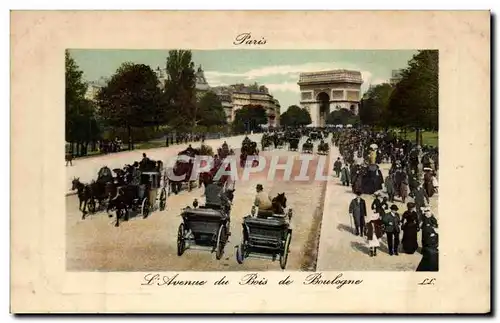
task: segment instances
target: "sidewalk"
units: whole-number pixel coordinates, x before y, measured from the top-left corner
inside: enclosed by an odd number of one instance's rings
[[[317,271],[414,271],[421,259],[421,254],[417,253],[410,255],[402,254],[392,257],[387,254],[386,239],[382,239],[380,251],[376,257],[372,258],[368,255],[367,239],[352,234],[351,218],[348,212],[349,203],[355,197],[350,186],[342,186],[337,176],[328,181],[325,194],[324,209],[322,221],[317,263]],[[430,204],[434,214],[438,218],[438,197],[433,197]],[[368,213],[374,196],[364,194],[362,197],[366,203]],[[338,148],[331,146],[331,157],[333,161],[340,156]],[[398,200],[394,204],[399,207],[400,216],[408,208]],[[388,174],[389,165],[383,163],[381,167],[384,177]],[[417,241],[420,247],[421,241],[419,232]],[[407,202],[412,201],[411,197]]]
[[[91,158],[78,159],[73,161],[73,166],[66,166],[66,196],[76,194],[71,189],[73,177],[79,178],[82,182],[87,183],[96,179],[99,169],[104,166],[111,168],[122,168],[125,164],[129,164],[142,159],[142,153],[146,153],[148,157],[154,160],[162,160],[167,167],[167,160],[175,156],[181,151],[187,148],[190,143],[158,148],[129,151],[96,156]],[[245,135],[236,136],[207,140],[204,142],[215,150],[226,141],[230,147],[234,149],[239,148]],[[261,133],[247,136],[260,144]],[[193,148],[199,147],[201,142],[191,143]]]

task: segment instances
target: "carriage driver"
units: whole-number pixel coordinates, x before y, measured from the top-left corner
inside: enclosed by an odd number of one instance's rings
[[[260,209],[258,210],[272,210],[272,204],[271,200],[268,195],[264,193],[262,184],[258,184],[256,187],[257,194],[256,195],[254,205]]]

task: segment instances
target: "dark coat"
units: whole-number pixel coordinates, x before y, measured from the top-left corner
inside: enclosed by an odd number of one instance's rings
[[[417,188],[414,192],[414,200],[417,207],[417,211],[420,207],[427,205],[425,204],[429,204],[429,198],[427,194],[427,192],[423,187],[421,188]]]
[[[388,210],[388,206],[387,202],[383,201],[381,201],[377,198],[372,202],[371,209],[373,210],[380,215],[384,215],[386,210]]]
[[[385,232],[394,233],[400,232],[400,223],[401,223],[399,214],[395,213],[394,215],[390,212],[384,215],[382,219],[383,225],[384,223],[384,228]]]
[[[374,220],[376,221],[371,221],[366,225],[367,233],[366,233],[368,241],[373,239],[373,233],[375,229],[375,234],[377,238],[378,239],[382,238],[383,234],[383,228],[382,230],[383,224],[381,220]]]
[[[350,202],[349,209],[349,213],[353,215],[356,218],[363,218],[367,216],[366,207],[366,203],[361,197],[359,202],[357,201],[357,197]]]

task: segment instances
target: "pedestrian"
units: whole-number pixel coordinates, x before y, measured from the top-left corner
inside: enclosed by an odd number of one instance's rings
[[[399,242],[400,242],[399,238],[400,230],[400,217],[398,213],[397,214],[398,208],[394,203],[390,208],[390,212],[385,214],[382,220],[384,226],[384,230],[387,236],[388,246],[390,256],[391,255],[398,255]]]
[[[339,177],[340,172],[342,168],[342,163],[340,159],[340,157],[338,157],[334,164],[334,168],[333,169],[335,172],[337,177]]]
[[[407,205],[408,210],[403,213],[402,218],[402,228],[403,232],[402,245],[403,251],[407,254],[414,254],[418,247],[417,237],[417,233],[420,229],[418,215],[416,211],[416,204],[411,202],[410,201]]]
[[[376,213],[381,217],[385,214],[388,209],[388,207],[387,200],[383,198],[382,194],[378,191],[374,193],[375,200],[372,203],[371,207],[372,211]]]
[[[368,245],[370,252],[370,257],[373,257],[377,255],[377,250],[380,246],[380,239],[383,237],[382,222],[379,214],[375,212],[371,212],[367,218],[366,221],[367,237]]]
[[[73,156],[73,155],[72,151],[70,151],[66,153],[65,157],[66,163],[66,165],[67,167],[69,163],[70,166],[74,166],[72,164]]]
[[[354,233],[358,236],[360,235],[362,236],[364,235],[365,217],[367,216],[365,200],[361,198],[361,192],[358,191],[355,198],[350,202],[349,209],[349,215],[354,218],[355,228],[356,232]]]
[[[416,270],[417,271],[439,271],[439,242],[438,244],[439,238],[438,233],[437,222],[436,220],[435,227],[431,224],[422,226],[422,258]],[[429,208],[428,212],[424,212],[424,215],[431,212]],[[431,218],[430,216],[428,217],[424,217],[424,221],[427,219]]]
[[[406,198],[408,197],[409,193],[409,184],[408,173],[407,175],[406,171],[402,171],[401,174],[401,180],[399,194],[401,198],[403,203],[406,203]]]
[[[388,197],[388,199],[390,203],[394,203],[394,199],[395,191],[393,175],[388,175],[385,180],[385,186]]]
[[[413,194],[417,213],[419,216],[419,221],[422,221],[422,208],[428,205],[430,201],[426,191],[421,183],[419,183]]]
[[[350,174],[350,170],[348,164],[346,163],[342,168],[340,174],[340,179],[342,183],[343,186],[350,186],[350,181],[351,177]]]

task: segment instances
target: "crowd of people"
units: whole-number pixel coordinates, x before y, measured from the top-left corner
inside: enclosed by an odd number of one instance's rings
[[[351,187],[355,197],[350,203],[348,210],[352,225],[354,221],[354,234],[366,238],[370,258],[376,256],[384,235],[387,240],[388,252],[390,256],[398,256],[401,251],[407,254],[414,254],[419,250],[418,232],[421,231],[421,249],[422,259],[416,271],[438,271],[438,223],[430,208],[430,198],[438,192],[437,172],[438,168],[438,148],[427,146],[422,147],[388,132],[377,132],[360,129],[347,129],[333,133],[332,141],[334,145],[339,147],[341,155],[334,163],[333,168],[342,185]],[[362,194],[374,195],[374,199],[368,209]],[[388,175],[384,177],[381,167],[382,163],[391,163]],[[397,196],[406,208],[401,215],[395,201]]]

